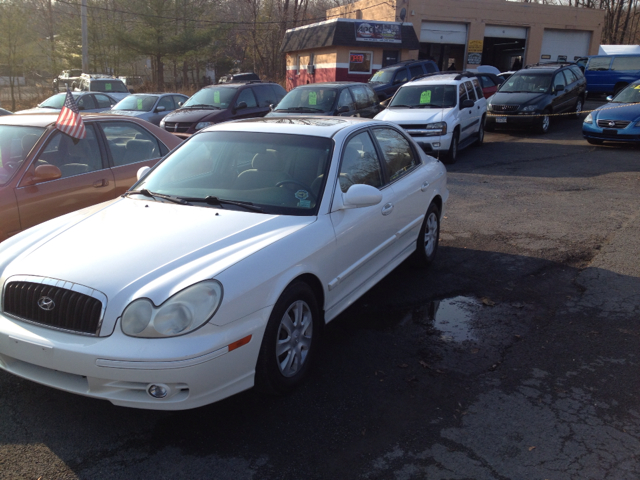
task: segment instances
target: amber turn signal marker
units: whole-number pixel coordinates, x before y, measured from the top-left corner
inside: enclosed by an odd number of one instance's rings
[[[248,344],[251,339],[251,335],[248,336],[243,338],[233,343],[228,345],[228,351],[230,352],[242,346]]]

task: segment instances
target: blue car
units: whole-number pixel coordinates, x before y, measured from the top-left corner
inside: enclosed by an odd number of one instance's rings
[[[609,103],[603,105],[587,116],[584,121],[582,130],[583,136],[590,144],[600,145],[606,142],[640,143],[640,80],[629,85],[614,97],[608,97]]]
[[[158,126],[161,120],[168,114],[180,107],[189,97],[178,93],[166,93],[164,94],[134,94],[126,97],[114,106],[109,113],[118,115],[133,116],[147,121]]]

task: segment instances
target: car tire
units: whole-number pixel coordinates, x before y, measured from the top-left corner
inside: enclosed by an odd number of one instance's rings
[[[578,119],[581,117],[581,116],[583,104],[583,101],[581,97],[579,97],[574,108],[575,117],[573,118]]]
[[[321,316],[316,297],[311,287],[306,282],[296,281],[286,288],[274,306],[266,327],[259,354],[255,372],[255,385],[257,390],[270,394],[286,394],[301,383],[306,377],[318,346],[321,329]]]
[[[596,145],[601,145],[604,143],[603,140],[589,138],[587,141],[589,144]]]
[[[536,128],[537,132],[541,134],[544,134],[548,132],[550,125],[550,115],[549,117],[550,112],[548,111],[544,111],[540,118],[539,122]]]
[[[459,132],[456,128],[452,136],[450,147],[445,156],[444,163],[448,164],[452,164],[456,163],[458,154],[459,140]]]
[[[431,203],[427,211],[417,238],[416,250],[413,255],[413,262],[417,267],[426,268],[434,262],[439,244],[440,220],[440,212],[435,203]]]
[[[480,122],[479,128],[477,136],[477,139],[475,143],[478,146],[482,146],[484,145],[484,141],[485,125],[484,127],[485,121],[485,117],[483,116]]]

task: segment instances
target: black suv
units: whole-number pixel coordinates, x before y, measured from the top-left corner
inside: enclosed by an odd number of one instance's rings
[[[496,93],[488,100],[488,115],[485,125],[485,130],[492,131],[497,127],[525,127],[534,128],[540,133],[546,133],[550,125],[550,115],[567,112],[572,112],[574,118],[579,118],[585,101],[587,88],[586,81],[582,72],[576,64],[540,64],[529,66],[516,72],[501,85]]]
[[[160,127],[168,131],[184,138],[210,125],[238,119],[258,117],[264,117],[270,110],[270,106],[279,102],[286,94],[286,90],[277,83],[253,81],[245,84],[234,83],[209,86],[202,88],[191,97],[178,109],[164,117],[160,123]]]
[[[428,60],[414,61],[416,60],[408,60],[391,65],[377,71],[369,80],[370,85],[378,96],[379,100],[383,101],[393,96],[399,87],[413,78],[430,73],[434,73],[439,71],[438,67],[435,62]]]
[[[273,111],[266,116],[273,117],[299,115],[346,116],[356,116],[368,118],[372,118],[383,109],[380,104],[375,93],[369,85],[357,82],[327,82],[299,86],[290,91],[281,101]]]
[[[256,73],[250,72],[244,73],[230,74],[219,77],[218,84],[233,83],[243,83],[256,80],[260,80],[260,77]]]

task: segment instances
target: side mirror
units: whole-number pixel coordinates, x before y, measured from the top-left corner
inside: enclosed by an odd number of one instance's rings
[[[148,166],[143,166],[137,170],[137,180],[141,180],[148,172],[151,168]]]
[[[270,111],[273,111],[275,109],[276,105],[277,104],[270,104],[269,107]]]
[[[36,184],[44,182],[59,179],[62,175],[61,170],[57,166],[48,164],[50,165],[40,165],[36,167],[33,175],[30,180],[30,184]]]
[[[82,111],[85,110],[85,106],[83,105],[78,105],[78,110]]]
[[[467,99],[466,99],[462,101],[460,109],[461,108],[472,108],[474,105],[475,104],[473,100]]]
[[[613,100],[613,96],[611,95],[610,95],[606,97],[606,99],[609,103],[610,102]]]
[[[346,113],[350,111],[349,107],[345,105],[340,107],[336,110],[336,114]]]
[[[181,101],[179,102],[178,103],[179,108],[180,107],[185,103]]]
[[[372,186],[364,184],[354,184],[348,189],[343,198],[343,209],[359,208],[377,205],[382,201],[383,195],[381,191]]]
[[[243,102],[238,103],[235,108],[235,110],[239,110],[247,108],[247,103],[243,101]]]
[[[556,85],[555,88],[556,93],[561,92],[559,91],[564,91],[565,89],[564,85]]]
[[[128,89],[129,93],[133,94],[134,93],[135,93],[134,89]]]
[[[158,106],[155,110],[155,112],[162,112],[166,110],[166,107],[162,106]]]

